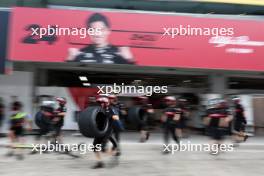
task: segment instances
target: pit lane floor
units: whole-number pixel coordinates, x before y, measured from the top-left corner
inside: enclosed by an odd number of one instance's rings
[[[73,176],[77,175],[106,176],[129,176],[127,175],[140,176],[142,175],[147,176],[260,176],[264,175],[264,137],[252,137],[246,142],[237,147],[231,152],[221,152],[218,156],[211,155],[207,152],[176,152],[173,154],[162,154],[162,134],[157,133],[152,134],[150,140],[146,143],[138,143],[138,133],[126,133],[122,135],[122,154],[118,160],[119,164],[115,165],[117,162],[114,157],[104,156],[104,160],[106,164],[106,168],[94,170],[90,168],[95,164],[95,158],[93,152],[89,152],[79,158],[72,158],[71,156],[54,153],[29,155],[25,155],[24,160],[18,160],[14,157],[5,157],[8,150],[4,148],[0,148],[0,176],[16,176],[20,175],[27,176]],[[78,137],[67,134],[64,139],[64,143],[75,144],[83,142],[88,144],[92,144],[92,139],[82,137]],[[204,136],[199,136],[195,135],[183,140],[183,144],[189,142],[197,144],[205,144],[209,142],[208,138]],[[0,138],[0,145],[8,142],[7,138]],[[32,136],[26,137],[27,143],[34,141]],[[30,153],[30,150],[24,150],[24,153]],[[229,143],[228,139],[226,142]]]

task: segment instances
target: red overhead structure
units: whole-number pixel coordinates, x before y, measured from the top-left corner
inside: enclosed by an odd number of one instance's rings
[[[211,16],[187,16],[168,14],[127,12],[121,11],[91,10],[66,10],[50,9],[28,8],[13,8],[12,15],[11,29],[9,44],[9,60],[17,61],[65,62],[67,57],[69,48],[81,48],[91,43],[89,36],[85,38],[81,38],[81,36],[66,35],[56,36],[46,36],[42,38],[38,36],[31,36],[32,32],[31,28],[36,26],[45,28],[57,25],[62,28],[82,28],[86,27],[86,20],[93,14],[98,12],[106,16],[111,25],[110,43],[116,46],[124,46],[129,47],[135,61],[135,64],[143,66],[157,66],[166,67],[189,68],[217,69],[232,70],[264,71],[264,20],[256,20],[228,18],[222,18]],[[200,28],[204,31],[210,29],[212,33],[202,33],[205,35],[178,35],[173,38],[168,35],[164,35],[165,29],[181,27]],[[216,36],[212,32],[217,27],[219,31],[232,29],[232,35]]]

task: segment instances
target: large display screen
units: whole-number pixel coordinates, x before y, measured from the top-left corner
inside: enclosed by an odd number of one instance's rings
[[[154,13],[134,13],[130,11],[84,10],[72,10],[29,8],[14,8],[12,12],[12,20],[9,47],[9,59],[13,61],[70,62],[100,63],[105,64],[134,64],[144,66],[152,66],[186,68],[220,69],[229,70],[239,70],[260,71],[264,71],[264,20],[252,19],[225,18],[211,15],[204,15],[196,16]]]

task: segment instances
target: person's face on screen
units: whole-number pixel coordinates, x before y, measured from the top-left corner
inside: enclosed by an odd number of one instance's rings
[[[110,31],[109,27],[106,26],[105,23],[104,23],[100,21],[96,21],[96,22],[91,23],[91,27],[95,29],[95,30],[99,30],[101,32],[99,32],[94,35],[90,35],[91,37],[91,41],[98,46],[103,46],[108,44],[108,37],[110,33]]]

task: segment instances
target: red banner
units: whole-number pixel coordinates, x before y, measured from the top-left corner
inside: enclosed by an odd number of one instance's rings
[[[145,66],[180,67],[181,68],[195,68],[237,70],[264,71],[264,20],[226,19],[221,18],[185,16],[165,14],[120,12],[116,11],[93,11],[67,10],[28,8],[14,8],[12,14],[11,29],[9,47],[9,59],[15,61],[31,61],[54,62],[76,61],[92,63],[120,63],[135,64]],[[73,30],[73,28],[87,28],[100,25],[97,21],[101,21],[106,29],[100,28],[104,32],[94,37],[73,33],[69,35],[44,35],[40,38],[39,34],[32,35],[34,29],[47,28],[57,29],[62,28],[67,28]],[[101,43],[107,43],[106,47],[96,47]]]

